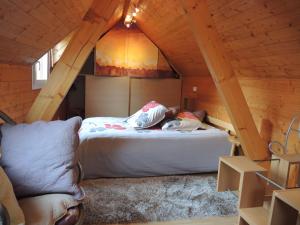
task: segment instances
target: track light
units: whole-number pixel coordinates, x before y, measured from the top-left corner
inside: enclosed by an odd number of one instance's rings
[[[134,7],[133,10],[133,12],[127,14],[124,21],[124,25],[128,28],[130,28],[130,27],[132,23],[136,23],[136,21],[135,17],[136,17],[138,12],[140,12],[140,9],[136,7]]]

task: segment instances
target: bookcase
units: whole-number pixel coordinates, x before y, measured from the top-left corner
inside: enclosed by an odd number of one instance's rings
[[[297,163],[299,158],[298,154],[293,156],[288,156],[276,157],[280,169],[278,177],[271,174],[273,176],[268,176],[269,172],[274,173],[274,167],[269,171],[260,166],[255,162],[243,156],[224,157],[220,157],[219,164],[219,171],[218,176],[217,191],[224,191],[229,190],[238,192],[239,198],[238,206],[239,210],[239,216],[238,225],[300,225],[300,188],[296,185],[291,187],[285,179],[283,182],[282,169],[282,165],[286,164],[287,168],[283,171],[288,177],[290,165],[285,162],[289,161],[291,165]],[[266,207],[265,200],[266,200],[265,195],[269,185],[273,185],[277,190],[273,189],[270,207]]]

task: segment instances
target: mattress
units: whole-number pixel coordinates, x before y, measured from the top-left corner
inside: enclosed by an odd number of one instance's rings
[[[104,117],[96,117],[83,120],[79,133],[80,139],[79,154],[84,174],[84,178],[115,177],[137,177],[196,173],[217,171],[219,155],[220,156],[229,154],[231,145],[228,139],[228,134],[224,131],[214,128],[210,128],[206,130],[186,131],[163,131],[160,129],[147,129],[139,130],[129,127],[124,118]]]

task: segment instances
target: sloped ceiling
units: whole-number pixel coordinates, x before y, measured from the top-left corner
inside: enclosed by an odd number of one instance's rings
[[[208,0],[210,12],[213,16],[218,32],[222,39],[235,72],[238,77],[249,78],[259,77],[262,78],[300,78],[300,0],[242,0],[238,1],[230,0]]]
[[[188,76],[199,75],[208,76],[209,72],[207,67],[196,43],[184,14],[184,12],[179,1],[175,0],[164,0],[162,5],[162,0],[144,0],[139,3],[141,10],[137,17],[137,24],[142,31],[161,49],[169,60],[178,71],[181,74]]]
[[[207,0],[208,4],[219,34],[222,39],[233,67],[238,77],[279,77],[300,78],[300,0]],[[19,64],[31,64],[46,51],[57,43],[78,26],[82,18],[91,4],[92,0],[0,0],[0,62]],[[137,24],[142,31],[159,47],[179,73],[185,76],[209,76],[209,72],[194,39],[187,22],[179,0],[131,0],[132,4],[137,4],[141,11],[137,17]]]
[[[31,64],[49,49],[61,40],[78,26],[92,3],[92,0],[0,0],[0,62],[3,63],[26,64]]]
[[[235,72],[238,77],[245,77],[300,78],[300,0],[207,0],[210,12],[216,24],[217,30],[224,44]],[[137,19],[137,24],[161,49],[176,68],[185,76],[205,76],[210,75],[190,30],[182,9],[179,0],[141,0],[139,4],[142,10]]]

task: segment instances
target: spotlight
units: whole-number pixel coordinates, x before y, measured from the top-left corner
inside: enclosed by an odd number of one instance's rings
[[[132,20],[132,16],[128,15],[127,15],[125,19],[125,22],[130,22]]]

